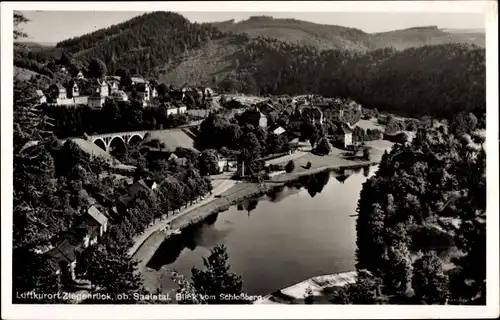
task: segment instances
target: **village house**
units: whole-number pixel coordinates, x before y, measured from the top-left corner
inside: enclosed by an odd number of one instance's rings
[[[303,118],[308,122],[314,124],[323,124],[324,117],[323,116],[323,112],[317,107],[306,107],[302,109],[299,109],[301,113]]]
[[[110,80],[106,80],[106,82],[108,86],[108,92],[111,94],[115,93],[119,91],[119,88],[120,80],[117,80],[113,78],[108,79]]]
[[[98,95],[102,97],[106,97],[109,96],[109,88],[107,83],[106,82],[99,79],[97,79],[92,82],[92,91],[93,95]]]
[[[66,231],[62,232],[52,239],[53,245],[51,249],[43,254],[48,258],[48,265],[54,272],[56,274],[60,275],[60,279],[63,285],[70,285],[74,284],[76,280],[75,271],[77,260],[81,252],[87,247],[96,243],[97,239],[95,232],[93,234],[89,234],[87,227],[74,227]]]
[[[239,116],[239,121],[241,125],[248,124],[250,124],[254,126],[254,127],[258,127],[267,128],[267,123],[268,121],[266,116],[261,112],[257,106],[253,106],[249,109],[248,109]]]
[[[275,125],[269,128],[269,132],[271,132],[276,135],[280,135],[286,132],[286,130],[282,127],[279,125]]]
[[[50,93],[50,97],[54,100],[62,99],[61,100],[67,99],[67,93],[66,89],[62,84],[58,83],[51,85],[49,88]]]
[[[134,198],[137,197],[140,192],[144,192],[149,194],[153,192],[158,186],[156,182],[154,180],[150,179],[141,179],[132,184],[128,189],[128,195]]]
[[[150,101],[150,86],[145,83],[138,83],[136,86],[136,91],[137,95],[141,100],[146,101]]]
[[[82,220],[80,223],[79,227],[87,228],[88,234],[93,234],[97,232],[98,237],[100,237],[107,231],[108,225],[108,219],[102,212],[97,209],[96,205],[92,205],[86,210],[86,214],[84,215]]]
[[[37,100],[38,98],[38,104],[40,104],[47,103],[47,99],[45,95],[42,90],[36,90]]]
[[[174,104],[168,102],[164,102],[163,105],[164,108],[166,108],[167,114],[167,116],[173,114],[171,115],[180,114],[186,113],[187,109],[186,105],[182,103],[178,102],[177,102]]]
[[[352,145],[352,130],[347,124],[340,122],[341,123],[336,123],[337,127],[336,131],[332,134],[331,139],[333,143],[342,147],[342,148],[346,148],[348,146]]]
[[[106,97],[97,94],[91,95],[93,96],[88,97],[88,106],[93,109],[101,109],[105,102],[106,98]]]
[[[78,80],[85,79],[83,74],[82,71],[79,71],[76,77]]]
[[[61,282],[64,286],[74,284],[76,279],[75,273],[75,269],[77,260],[77,255],[83,250],[80,246],[76,246],[65,239],[59,243],[52,249],[45,253],[45,255],[47,258],[48,266],[52,269],[54,273],[58,275]]]

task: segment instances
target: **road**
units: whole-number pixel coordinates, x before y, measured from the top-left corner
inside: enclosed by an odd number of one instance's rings
[[[213,186],[212,195],[205,198],[205,199],[194,204],[181,211],[180,213],[174,214],[167,218],[163,220],[157,222],[151,226],[145,229],[143,233],[133,238],[134,244],[128,251],[129,256],[133,256],[139,249],[146,240],[155,232],[161,229],[174,219],[184,215],[199,207],[204,205],[214,200],[216,195],[221,193],[229,189],[236,184],[237,181],[228,179],[224,175],[221,179],[213,180]]]

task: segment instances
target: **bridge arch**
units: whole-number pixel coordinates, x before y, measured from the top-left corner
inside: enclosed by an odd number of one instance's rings
[[[131,145],[135,145],[139,143],[143,140],[144,137],[139,134],[132,134],[128,139],[127,144]]]
[[[102,149],[102,150],[107,151],[108,151],[108,146],[104,140],[100,138],[96,138],[95,140],[94,138],[92,142]]]
[[[111,154],[111,152],[115,154],[117,153],[121,153],[125,152],[126,148],[126,144],[124,140],[121,136],[117,135],[109,138],[110,139],[108,145],[108,150]]]

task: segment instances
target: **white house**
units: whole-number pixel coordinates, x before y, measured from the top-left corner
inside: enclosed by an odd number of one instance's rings
[[[165,106],[167,113],[167,117],[168,115],[177,114],[182,114],[186,112],[187,110],[187,106],[181,103],[178,103],[178,106],[168,103],[164,103],[164,108]]]
[[[119,91],[119,80],[113,79],[109,79],[111,80],[107,80],[108,88],[110,94],[112,94]]]
[[[344,123],[341,123],[341,124],[337,126],[337,130],[335,132],[333,136],[334,140],[342,143],[344,147],[346,147],[350,145],[352,145],[352,130],[349,126]]]
[[[93,94],[96,95],[100,95],[101,97],[105,97],[109,96],[109,88],[107,83],[98,79],[93,84]]]
[[[80,70],[76,77],[78,79],[84,79],[84,76],[82,72]]]
[[[108,218],[93,205],[87,210],[87,212],[86,221],[82,224],[86,224],[89,228],[94,228],[99,231],[98,232],[99,236],[102,236],[106,231],[107,233],[108,222]]]

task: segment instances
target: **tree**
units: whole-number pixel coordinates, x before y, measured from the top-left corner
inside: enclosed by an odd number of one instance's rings
[[[156,87],[157,92],[159,97],[163,97],[167,94],[168,90],[168,87],[163,82]]]
[[[358,272],[355,284],[349,284],[336,291],[329,299],[330,302],[337,304],[359,304],[368,305],[379,304],[385,302],[386,298],[382,296],[381,292],[382,282],[380,278],[374,276],[366,270],[362,269],[357,271]]]
[[[26,33],[22,31],[19,26],[22,24],[29,22],[30,20],[26,18],[23,14],[18,11],[14,11],[14,40],[18,40],[23,38],[27,38],[28,36]]]
[[[459,112],[453,119],[451,126],[451,131],[458,135],[461,135],[465,133],[470,133],[475,130],[478,124],[478,121],[476,117],[473,113],[467,112]]]
[[[428,252],[424,254],[414,262],[413,267],[412,287],[415,293],[415,298],[427,304],[432,304],[436,303],[441,304],[445,302],[448,294],[448,277],[444,274],[441,261],[434,252]]]
[[[221,299],[221,295],[227,295],[225,294],[240,296],[244,295],[242,278],[229,271],[230,267],[227,263],[228,257],[225,245],[219,245],[211,249],[210,255],[203,259],[204,270],[201,270],[194,267],[192,269],[192,284],[197,293],[203,295],[210,296],[214,298],[207,301],[208,304],[212,304],[231,303],[236,304],[247,303],[248,301],[244,299],[240,300],[227,300]]]
[[[91,281],[93,290],[105,293],[109,293],[114,300],[106,302],[110,303],[135,303],[132,295],[143,291],[141,279],[135,270],[137,263],[130,260],[127,255],[126,250],[118,249],[109,249],[101,245],[95,245],[87,248],[82,254],[79,262],[76,271],[81,276]],[[117,296],[124,293],[128,294],[129,299],[121,300],[117,300]]]
[[[294,160],[290,160],[285,167],[285,171],[288,173],[294,172],[292,171],[295,169],[295,165],[293,161]]]
[[[203,150],[199,158],[199,168],[201,176],[218,174],[219,172],[218,158],[216,150],[212,149],[205,149],[207,150]]]
[[[325,137],[324,137],[320,139],[315,149],[315,152],[320,155],[327,155],[331,153],[332,147],[327,138]]]
[[[370,149],[368,147],[364,147],[366,148],[363,148],[363,159],[364,159],[368,161],[370,160]]]
[[[88,70],[88,74],[90,78],[94,78],[99,79],[105,76],[107,72],[107,68],[104,62],[98,58],[94,58],[89,61]]]

